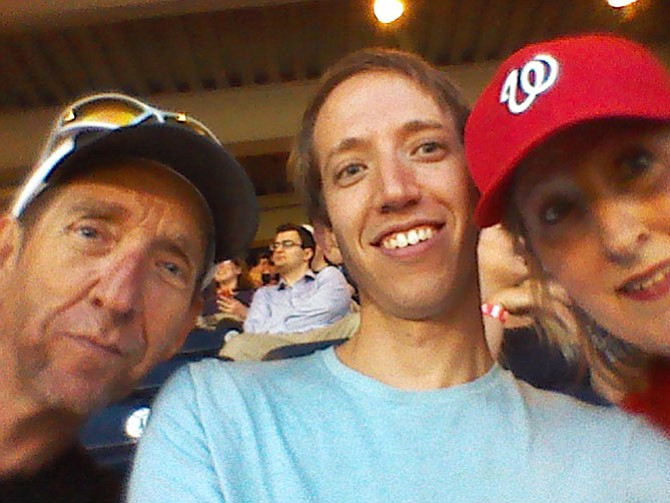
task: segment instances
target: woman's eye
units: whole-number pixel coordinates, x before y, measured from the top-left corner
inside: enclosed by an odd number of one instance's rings
[[[639,149],[622,157],[619,163],[621,170],[620,174],[623,181],[631,181],[645,174],[652,168],[654,161],[653,155],[645,149]]]
[[[543,225],[550,226],[557,225],[569,215],[573,209],[573,205],[568,201],[558,200],[546,203],[541,206],[539,213],[539,219]]]

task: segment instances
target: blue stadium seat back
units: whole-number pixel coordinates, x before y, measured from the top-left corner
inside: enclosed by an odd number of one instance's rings
[[[169,360],[156,365],[135,388],[131,394],[118,402],[110,405],[93,415],[80,431],[80,440],[88,451],[100,464],[123,472],[127,469],[132,458],[137,440],[127,433],[129,422],[131,426],[141,420],[134,416],[138,411],[146,413],[159,390],[169,377],[179,368],[188,363],[198,361],[206,357],[216,357],[223,343],[224,332],[195,329],[187,337],[179,353]]]
[[[203,357],[216,357],[224,342],[224,332],[217,330],[194,329],[190,332],[178,354],[183,355],[191,355]]]
[[[203,358],[199,356],[195,357],[192,355],[176,355],[169,360],[157,364],[144,378],[135,388],[130,397],[153,397],[170,376],[180,367],[187,363],[197,361]]]
[[[150,409],[150,400],[140,399],[127,399],[110,405],[94,414],[84,426],[80,432],[80,440],[87,450],[98,463],[123,473],[127,471],[138,440],[143,432]]]
[[[134,440],[125,433],[125,429],[126,420],[137,410],[150,405],[150,401],[139,399],[134,400],[124,400],[108,406],[92,415],[84,426],[80,432],[80,438],[84,444],[88,447],[94,448],[109,445],[134,443]]]

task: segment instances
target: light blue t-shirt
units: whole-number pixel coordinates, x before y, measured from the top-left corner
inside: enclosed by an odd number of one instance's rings
[[[670,502],[670,442],[636,418],[608,408],[597,408],[558,394],[536,390],[497,366],[473,382],[438,390],[413,392],[394,389],[342,365],[332,348],[309,356],[286,361],[237,363],[209,360],[187,366],[174,376],[158,398],[145,435],[139,446],[129,490],[130,502],[270,502],[275,503],[418,502]]]

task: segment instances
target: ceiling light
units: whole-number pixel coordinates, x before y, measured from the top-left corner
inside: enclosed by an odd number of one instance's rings
[[[375,15],[380,22],[384,24],[388,24],[398,19],[404,13],[404,6],[401,0],[374,0],[373,9]]]
[[[627,6],[632,4],[636,2],[638,0],[608,0],[608,3],[611,7],[615,8],[619,8]]]

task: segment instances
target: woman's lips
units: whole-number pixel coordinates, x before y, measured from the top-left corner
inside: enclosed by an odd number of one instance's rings
[[[617,289],[617,293],[633,300],[644,301],[653,301],[662,298],[670,292],[670,261],[666,262],[653,268],[649,271],[632,279],[627,281],[623,286]]]

